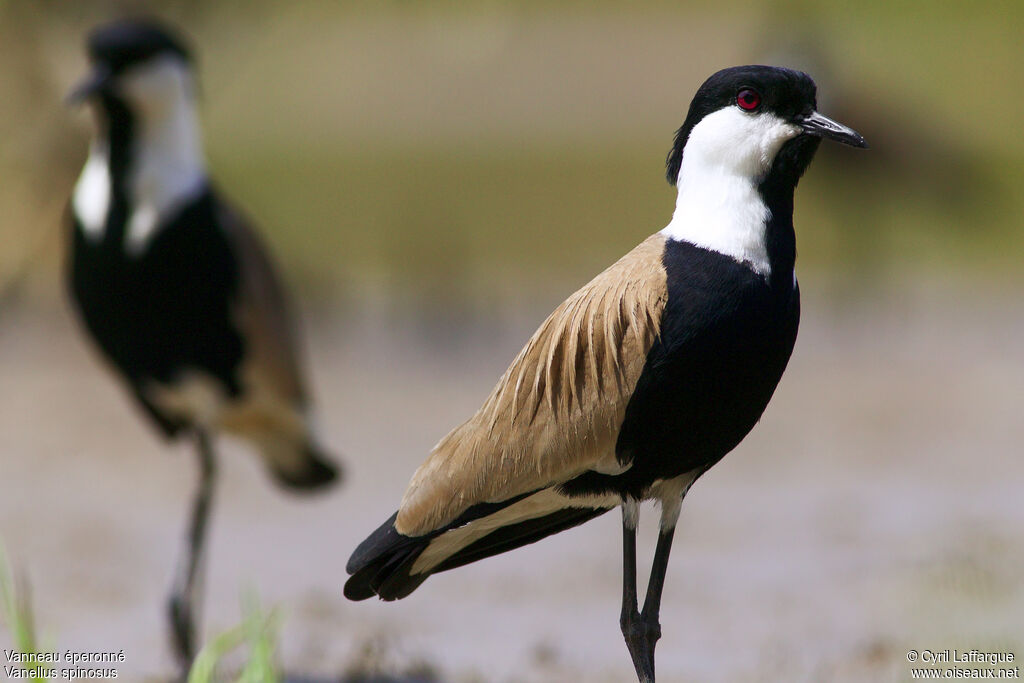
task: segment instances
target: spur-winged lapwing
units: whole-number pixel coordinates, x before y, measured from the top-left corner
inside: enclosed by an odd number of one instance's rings
[[[70,202],[71,233],[68,276],[72,301],[89,334],[158,429],[167,437],[190,435],[195,441],[202,473],[188,532],[188,547],[180,562],[169,606],[175,653],[184,666],[194,655],[195,590],[216,468],[211,440],[221,432],[239,436],[254,447],[277,482],[296,490],[320,489],[337,478],[337,472],[314,435],[310,420],[310,402],[300,365],[299,346],[287,297],[263,244],[244,218],[220,197],[208,178],[201,151],[190,50],[175,32],[153,20],[122,20],[96,28],[86,41],[93,72],[71,95],[71,101],[87,101],[93,108],[98,130]]]
[[[352,600],[405,598],[431,575],[527,544],[585,522],[617,506],[622,506],[624,573],[621,627],[640,681],[654,681],[654,646],[660,635],[659,606],[674,529],[684,495],[697,478],[733,449],[757,423],[784,371],[796,338],[799,314],[792,215],[794,190],[823,137],[858,147],[866,146],[862,136],[816,112],[816,84],[804,73],[768,66],[744,66],[719,71],[699,88],[667,159],[667,179],[679,189],[673,220],[566,300],[541,326],[512,363],[478,412],[442,439],[412,478],[398,511],[356,549],[349,561],[345,595]],[[643,612],[637,607],[635,541],[639,500],[656,499],[661,505],[660,532]]]

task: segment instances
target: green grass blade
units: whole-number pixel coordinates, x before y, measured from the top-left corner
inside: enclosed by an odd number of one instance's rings
[[[16,581],[5,550],[0,542],[0,615],[13,636],[13,646],[16,651],[23,654],[38,654],[34,614],[31,602],[31,595],[27,580]],[[47,679],[39,677],[32,677],[33,683],[47,683]]]

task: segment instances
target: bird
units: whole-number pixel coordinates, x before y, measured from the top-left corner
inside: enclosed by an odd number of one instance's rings
[[[817,111],[815,82],[804,73],[780,67],[753,65],[718,70],[698,88],[666,159],[668,181],[679,189],[672,220],[560,304],[526,343],[477,412],[441,439],[411,478],[397,511],[355,549],[348,562],[344,595],[351,600],[405,598],[432,575],[523,546],[588,521],[618,506],[622,513],[623,584],[620,626],[639,681],[655,681],[654,647],[661,634],[660,606],[672,540],[684,496],[697,479],[742,441],[759,420],[783,374],[795,343],[800,315],[793,210],[795,188],[823,139],[866,148],[863,136]],[[660,505],[659,533],[644,605],[637,606],[636,536],[639,503],[647,499]]]
[[[185,548],[178,561],[168,607],[174,655],[185,672],[194,657],[196,644],[197,576],[200,571],[217,469],[214,441],[221,433],[238,437],[252,447],[277,483],[296,492],[323,489],[339,478],[340,469],[317,436],[292,305],[268,251],[247,218],[224,199],[209,177],[203,155],[197,109],[193,49],[176,29],[153,17],[118,19],[94,28],[85,40],[91,71],[69,94],[69,104],[88,103],[97,126],[88,156],[70,197],[66,281],[74,311],[100,353],[157,431],[169,439],[192,439],[199,460],[199,484],[191,508]]]

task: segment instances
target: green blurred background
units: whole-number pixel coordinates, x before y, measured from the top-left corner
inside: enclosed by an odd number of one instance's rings
[[[669,220],[675,195],[663,178],[663,158],[696,87],[707,75],[726,65],[764,61],[807,69],[819,82],[821,110],[862,131],[873,147],[866,155],[825,145],[797,195],[800,270],[855,286],[923,275],[1018,282],[1023,249],[1024,147],[1017,96],[1024,91],[1021,38],[1024,2],[717,1],[634,3],[590,2],[69,2],[8,0],[0,10],[0,216],[0,277],[6,282],[28,269],[32,301],[53,299],[61,210],[87,149],[86,115],[63,108],[60,98],[84,67],[81,41],[89,25],[127,11],[156,13],[188,29],[199,52],[206,148],[215,179],[260,222],[293,280],[308,297],[358,297],[365,294],[471,304],[579,283]]]
[[[198,51],[206,150],[215,180],[260,226],[301,302],[312,380],[327,441],[348,464],[347,484],[323,499],[297,501],[278,494],[245,450],[226,442],[208,573],[205,637],[238,623],[237,594],[246,585],[286,613],[280,652],[286,670],[336,680],[340,671],[398,672],[423,660],[445,681],[622,682],[632,671],[618,631],[619,525],[613,514],[543,543],[436,577],[400,605],[342,599],[343,566],[352,548],[393,511],[414,468],[439,438],[473,411],[537,324],[566,295],[668,221],[675,203],[662,162],[696,87],[718,68],[755,61],[802,68],[818,81],[820,110],[865,134],[868,152],[825,143],[797,191],[798,265],[805,313],[793,360],[759,427],[688,494],[667,585],[658,662],[663,681],[906,681],[908,648],[1024,651],[1024,526],[1021,400],[1024,383],[1024,229],[1024,141],[1018,97],[1024,90],[1024,2],[787,0],[618,3],[605,1],[437,2],[0,0],[0,538],[32,581],[41,624],[64,647],[127,650],[126,680],[158,679],[170,670],[161,610],[194,477],[190,456],[155,439],[74,326],[60,292],[62,213],[89,144],[89,117],[62,104],[64,94],[86,69],[82,43],[90,26],[125,13],[155,13],[186,30]],[[655,524],[641,522],[643,558],[653,554]]]

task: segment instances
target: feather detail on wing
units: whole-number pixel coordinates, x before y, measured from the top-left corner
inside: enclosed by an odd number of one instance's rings
[[[472,505],[503,500],[560,483],[591,469],[614,474],[629,466],[616,460],[615,444],[627,404],[658,333],[667,296],[666,275],[662,262],[665,238],[659,234],[650,237],[562,303],[541,326],[511,364],[479,411],[441,440],[414,475],[401,504],[394,526],[403,535],[419,536],[450,523]]]

